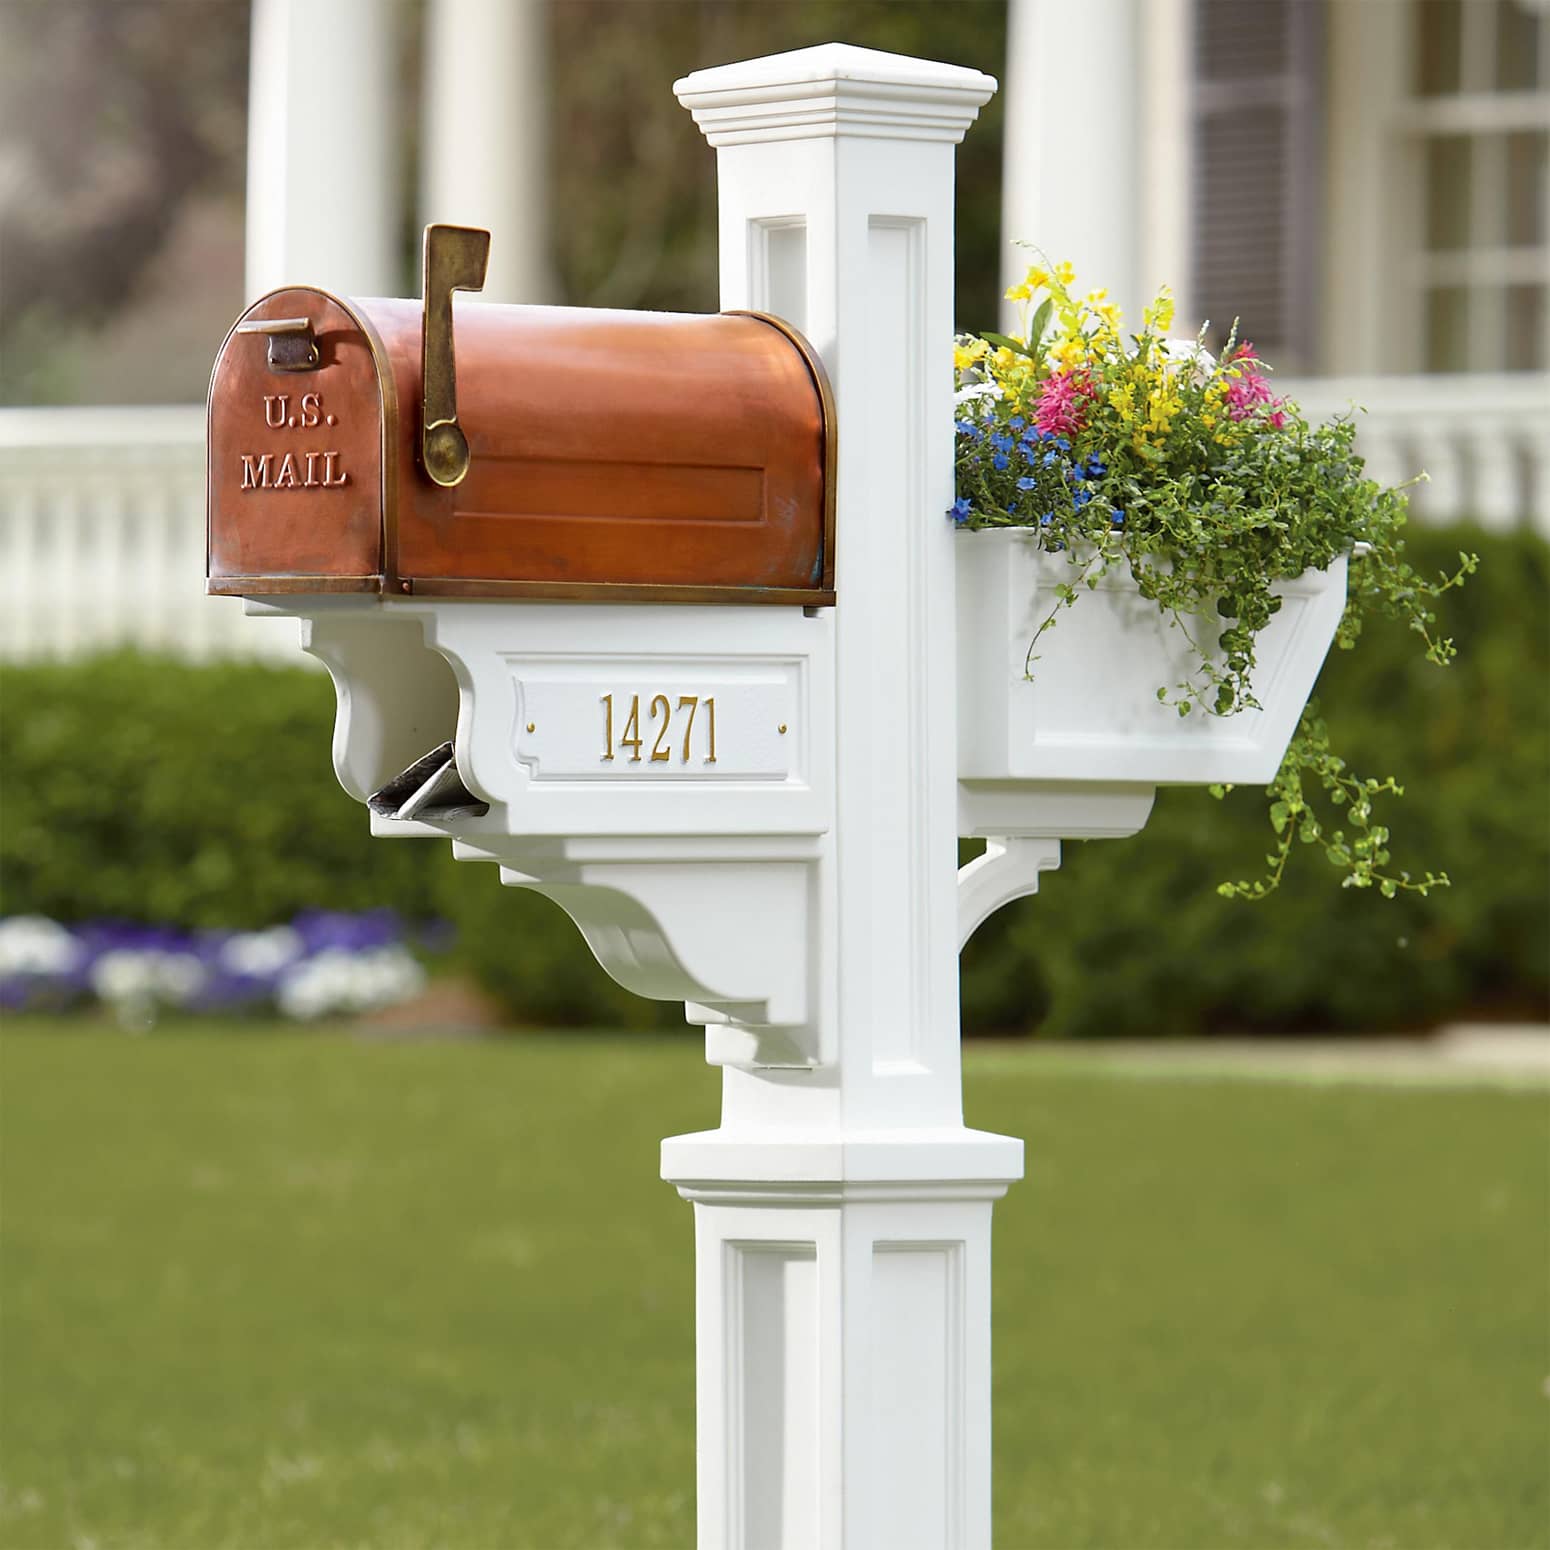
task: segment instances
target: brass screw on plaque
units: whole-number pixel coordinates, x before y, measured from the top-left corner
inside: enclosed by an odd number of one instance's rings
[[[533,734],[536,730],[536,723],[531,721],[526,724],[526,731]]]
[[[778,726],[778,732],[783,735],[788,731],[787,724],[783,723]]]

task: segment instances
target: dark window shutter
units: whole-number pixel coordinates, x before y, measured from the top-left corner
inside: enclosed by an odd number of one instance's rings
[[[1237,316],[1241,335],[1285,372],[1308,371],[1316,355],[1315,303],[1320,239],[1317,217],[1322,179],[1323,0],[1195,0],[1192,240],[1192,310],[1210,322],[1211,341],[1219,347]]]

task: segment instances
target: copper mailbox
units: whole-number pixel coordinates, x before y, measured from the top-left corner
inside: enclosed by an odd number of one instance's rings
[[[227,335],[214,366],[208,407],[208,593],[232,595],[328,592],[819,605],[833,603],[833,404],[819,358],[790,325],[760,314],[685,315],[482,304],[451,310],[451,290],[482,284],[484,247],[471,268],[441,244],[489,239],[462,228],[431,228],[426,235],[426,301],[340,298],[309,286],[280,289],[255,302]]]

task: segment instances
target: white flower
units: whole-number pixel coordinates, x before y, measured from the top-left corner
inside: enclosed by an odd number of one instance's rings
[[[425,982],[424,970],[403,947],[391,946],[355,953],[339,948],[328,948],[284,972],[275,997],[283,1014],[300,1019],[367,1011],[401,1002],[420,992]]]
[[[260,978],[271,978],[304,954],[304,943],[299,933],[289,926],[278,926],[267,930],[235,934],[224,943],[219,952],[219,963],[228,972]]]
[[[993,383],[977,383],[959,389],[955,392],[954,401],[956,406],[970,405],[1000,400],[1004,395],[1000,385]]]
[[[101,955],[91,967],[90,980],[93,989],[100,999],[114,1005],[140,1005],[169,1002],[175,1005],[187,1003],[204,984],[205,971],[198,958],[192,954],[150,949],[115,949]]]
[[[1182,365],[1192,365],[1191,380],[1194,385],[1203,385],[1210,377],[1216,366],[1215,357],[1196,340],[1169,339],[1161,341],[1162,352],[1168,361]]]
[[[42,916],[18,916],[0,920],[0,978],[23,974],[48,975],[68,973],[78,963],[82,949],[74,936],[64,927]]]

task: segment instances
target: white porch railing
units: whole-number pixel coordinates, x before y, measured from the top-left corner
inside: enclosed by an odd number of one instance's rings
[[[1276,391],[1296,399],[1311,419],[1326,419],[1360,405],[1366,412],[1357,415],[1358,446],[1374,479],[1396,485],[1425,470],[1429,480],[1410,492],[1416,520],[1434,524],[1469,518],[1496,532],[1531,527],[1550,538],[1550,374],[1462,375],[1276,380]]]
[[[237,655],[311,664],[299,651],[294,621],[245,618],[238,601],[205,597],[204,409],[172,408],[0,409],[0,660],[64,656],[126,644],[198,659]],[[1311,416],[1326,417],[1360,404],[1359,443],[1375,478],[1396,484],[1425,469],[1431,481],[1412,492],[1417,519],[1434,524],[1470,517],[1497,531],[1530,526],[1550,538],[1550,376],[1542,375],[1282,380],[1276,389],[1297,399]]]
[[[0,660],[61,657],[119,646],[135,646],[201,660],[221,656],[259,657],[303,664],[295,621],[248,619],[239,600],[211,599],[204,595],[205,549],[204,408],[0,409]]]

